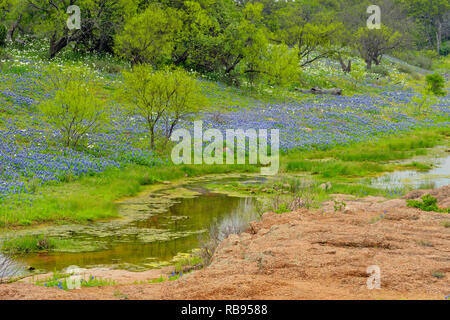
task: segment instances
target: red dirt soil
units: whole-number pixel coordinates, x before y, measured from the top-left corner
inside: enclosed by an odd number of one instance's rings
[[[119,285],[73,290],[69,292],[58,289],[41,287],[23,281],[10,284],[0,285],[0,299],[250,299],[443,299],[450,294],[450,229],[443,224],[450,221],[450,214],[423,211],[407,207],[404,199],[387,200],[380,197],[367,197],[362,199],[336,194],[335,198],[344,199],[346,206],[342,211],[334,212],[333,201],[326,203],[322,210],[310,211],[304,209],[284,214],[265,213],[260,222],[254,222],[246,233],[230,236],[219,245],[210,267],[187,274],[178,280],[154,284],[130,284],[136,280],[152,279],[169,270],[153,270],[142,273],[113,270],[90,270],[90,274],[118,280]],[[378,265],[381,271],[381,288],[369,290],[366,284],[369,275],[365,272],[369,265]],[[449,203],[450,186],[432,192],[437,195],[440,204]],[[409,194],[404,198],[418,198],[424,193]]]

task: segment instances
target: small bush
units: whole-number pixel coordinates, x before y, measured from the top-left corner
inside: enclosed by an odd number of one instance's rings
[[[445,277],[445,273],[444,272],[436,271],[434,272],[433,272],[432,276],[438,279],[443,279]]]
[[[0,46],[4,46],[6,43],[7,29],[1,22],[0,24]]]
[[[445,56],[449,55],[450,53],[450,41],[447,41],[443,42],[441,46],[440,55]]]
[[[445,212],[450,212],[450,209],[442,209],[437,206],[437,199],[430,195],[428,194],[421,197],[422,201],[416,200],[407,200],[407,205],[408,207],[412,207],[420,209],[424,211]]]
[[[436,73],[425,76],[426,77],[427,89],[431,92],[436,95],[445,95],[445,91],[443,89],[445,85],[445,80],[440,74]]]
[[[385,77],[389,76],[389,71],[385,66],[379,65],[375,65],[377,66],[373,66],[369,71],[372,73],[380,75],[384,77]]]

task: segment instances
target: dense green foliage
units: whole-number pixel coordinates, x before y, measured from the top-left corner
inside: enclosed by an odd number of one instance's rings
[[[5,25],[1,23],[0,24],[0,46],[4,46],[6,43],[7,30]]]
[[[440,74],[436,73],[425,76],[428,87],[428,90],[437,95],[445,95],[445,91],[443,90],[445,86],[445,80]]]
[[[381,8],[382,28],[370,30],[366,27],[368,1],[340,0],[321,1],[317,0],[283,1],[264,0],[258,1],[208,0],[191,1],[179,0],[151,0],[143,2],[132,0],[80,0],[55,2],[42,0],[0,0],[0,7],[3,11],[0,22],[7,25],[8,37],[24,43],[30,37],[49,40],[48,56],[53,58],[69,47],[81,52],[112,53],[132,63],[149,63],[157,66],[173,64],[226,79],[238,85],[241,81],[248,81],[252,84],[259,80],[284,86],[298,77],[298,65],[303,66],[327,57],[336,57],[342,62],[350,49],[359,51],[369,69],[373,63],[378,65],[383,55],[394,49],[432,48],[439,53],[446,54],[450,32],[449,18],[450,6],[446,0],[383,0],[378,4]],[[81,29],[69,30],[65,21],[72,16],[67,11],[68,5],[78,5],[81,11]],[[2,31],[0,26],[0,44]]]

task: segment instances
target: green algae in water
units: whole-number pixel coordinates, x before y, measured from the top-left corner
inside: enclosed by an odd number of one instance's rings
[[[35,253],[26,255],[20,260],[25,264],[42,271],[61,270],[69,266],[74,265],[84,268],[99,267],[110,267],[138,271],[174,264],[174,258],[183,253],[188,253],[200,246],[200,237],[214,221],[223,219],[235,212],[252,210],[255,201],[251,198],[235,197],[219,193],[213,193],[201,188],[189,189],[181,187],[149,194],[145,194],[133,199],[128,199],[119,204],[122,218],[88,225],[56,226],[38,230],[27,231],[27,233],[45,233],[69,238],[80,245],[64,252]]]

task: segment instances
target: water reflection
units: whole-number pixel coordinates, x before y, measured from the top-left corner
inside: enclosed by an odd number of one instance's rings
[[[2,278],[6,278],[8,277],[21,275],[24,271],[24,266],[18,263],[7,256],[0,254],[0,279]]]
[[[376,187],[389,188],[394,188],[411,187],[415,189],[420,188],[428,189],[429,188],[438,188],[450,184],[450,157],[437,159],[434,168],[425,172],[421,172],[413,170],[396,171],[391,173],[386,174],[373,180],[371,184]]]
[[[119,268],[134,270],[153,268],[156,262],[169,261],[180,252],[187,252],[200,246],[199,236],[205,233],[212,223],[223,220],[230,215],[239,215],[248,220],[253,220],[255,216],[255,201],[251,198],[232,197],[228,195],[208,192],[203,192],[200,196],[192,198],[182,198],[164,212],[150,215],[146,219],[135,221],[121,227],[120,230],[114,229],[103,231],[108,236],[101,236],[84,233],[74,233],[72,238],[93,241],[100,241],[105,244],[106,249],[92,252],[66,253],[53,253],[31,254],[24,257],[23,261],[37,269],[46,271],[61,270],[71,265],[76,265],[82,267],[109,266],[113,265]]]

